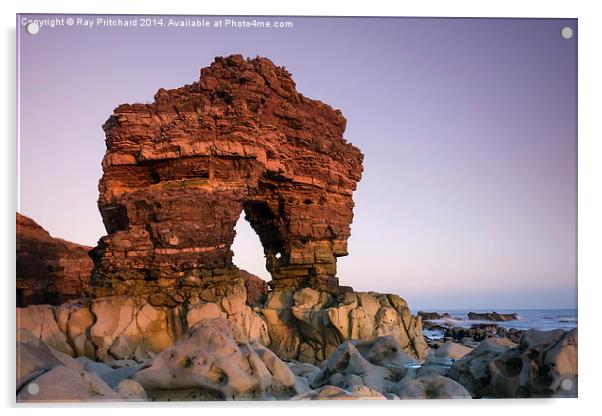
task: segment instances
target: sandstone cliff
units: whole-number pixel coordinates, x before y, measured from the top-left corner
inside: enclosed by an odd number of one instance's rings
[[[172,306],[181,303],[191,294],[197,294],[209,301],[220,294],[219,285],[238,276],[238,269],[233,265],[231,247],[235,233],[234,228],[242,210],[263,244],[272,288],[292,290],[306,286],[337,293],[336,257],[347,255],[347,241],[353,216],[353,194],[362,172],[363,154],[343,138],[346,122],[341,112],[319,101],[307,98],[297,92],[290,73],[265,58],[245,59],[238,54],[225,58],[217,58],[209,67],[201,69],[201,80],[177,89],[157,91],[153,104],[125,104],[117,107],[104,126],[107,150],[104,159],[98,204],[107,232],[93,251],[95,265],[92,282],[94,296],[131,294],[152,297],[152,303]]]

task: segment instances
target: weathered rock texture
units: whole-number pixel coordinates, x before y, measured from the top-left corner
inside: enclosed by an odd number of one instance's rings
[[[348,292],[337,299],[327,292],[320,292],[307,287],[294,292],[276,290],[269,292],[264,306],[259,309],[268,326],[271,342],[270,347],[280,357],[289,360],[293,359],[306,362],[320,362],[331,356],[338,346],[346,340],[371,341],[380,336],[390,335],[395,338],[405,352],[416,359],[424,359],[428,348],[422,333],[421,318],[412,315],[405,300],[396,295],[370,292],[364,293]]]
[[[578,331],[576,328],[567,333],[561,329],[550,331],[539,331],[531,329],[525,332],[518,346],[505,342],[501,339],[488,338],[473,351],[454,363],[449,373],[449,377],[457,381],[465,387],[474,398],[521,398],[544,397],[577,397],[578,373]]]
[[[152,365],[136,374],[133,378],[142,385],[152,400],[214,400],[275,397],[290,397],[303,391],[296,390],[295,375],[276,355],[265,347],[256,343],[250,343],[247,337],[242,334],[237,326],[230,321],[222,318],[202,320],[191,328],[189,332],[172,347],[162,352],[152,361]]]
[[[104,125],[107,150],[104,159],[98,204],[108,235],[102,238],[93,252],[95,267],[92,280],[95,295],[119,294],[148,295],[161,293],[165,303],[180,303],[189,294],[210,293],[223,282],[238,276],[238,270],[233,264],[231,247],[235,234],[234,228],[242,210],[264,246],[267,270],[272,274],[272,287],[282,289],[308,286],[333,293],[337,291],[336,257],[346,255],[353,207],[352,193],[361,177],[363,154],[342,137],[347,123],[340,111],[297,93],[290,73],[264,58],[246,60],[237,54],[226,58],[217,58],[208,68],[202,68],[200,81],[172,90],[159,89],[152,104],[120,105]]]
[[[17,309],[17,328],[26,329],[54,349],[73,356],[82,356],[106,362],[127,359],[143,362],[170,347],[200,320],[222,317],[232,321],[249,340],[267,346],[283,359],[314,363],[326,360],[343,341],[371,342],[380,336],[389,336],[399,344],[400,351],[420,360],[426,356],[427,346],[422,335],[420,318],[412,316],[404,300],[395,295],[382,295],[374,293],[346,293],[343,301],[338,301],[329,293],[306,288],[293,292],[271,291],[264,306],[251,309],[246,303],[247,295],[244,282],[241,278],[230,281],[224,288],[224,297],[211,303],[194,295],[180,305],[166,306],[151,303],[139,297],[113,296],[66,303],[60,306],[36,305]]]
[[[24,328],[17,332],[16,346],[17,370],[16,378],[17,402],[64,402],[146,400],[146,395],[143,388],[136,382],[128,379],[139,368],[134,368],[130,372],[93,362],[94,367],[87,366],[63,353],[52,348]],[[100,366],[104,366],[100,375],[98,370]]]
[[[94,360],[108,362],[127,359],[143,362],[170,347],[185,334],[188,329],[201,320],[222,317],[231,320],[247,338],[254,342],[269,344],[269,337],[265,322],[245,304],[246,294],[242,278],[231,281],[223,297],[219,303],[208,302],[192,297],[182,304],[174,307],[155,306],[138,298],[119,296],[99,298],[81,303],[66,303],[58,307],[47,305],[35,305],[17,309],[17,328],[25,329],[54,349],[72,356],[84,356]]]
[[[17,306],[26,306],[30,304],[40,304],[44,303],[58,305],[68,300],[79,298],[88,283],[93,264],[87,252],[92,248],[83,246],[60,239],[51,237],[47,231],[31,219],[17,213],[16,218],[16,284]]]

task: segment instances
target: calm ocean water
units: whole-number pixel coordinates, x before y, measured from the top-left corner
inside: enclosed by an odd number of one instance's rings
[[[518,309],[516,310],[496,309],[495,312],[502,313],[518,313],[519,320],[504,322],[494,322],[499,326],[507,328],[548,330],[559,329],[569,330],[578,326],[577,309]],[[452,316],[452,319],[444,319],[431,321],[442,325],[448,324],[467,328],[474,324],[487,323],[493,323],[485,321],[468,320],[467,316],[468,312],[491,312],[494,310],[478,309],[454,310],[430,310],[426,309],[425,311],[442,313],[447,312]],[[431,338],[437,338],[441,336],[440,331],[431,331],[425,330],[424,333]]]

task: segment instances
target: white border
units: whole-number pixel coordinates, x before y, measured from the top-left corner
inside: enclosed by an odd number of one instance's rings
[[[5,286],[2,293],[5,309],[1,319],[4,336],[1,390],[4,406],[12,406],[11,413],[16,410],[48,414],[94,414],[143,412],[147,414],[163,414],[172,407],[175,412],[232,413],[246,416],[248,412],[267,414],[303,414],[319,411],[365,414],[374,406],[385,412],[421,412],[465,415],[466,411],[483,412],[492,415],[520,414],[525,411],[549,414],[579,414],[601,406],[595,400],[602,397],[599,391],[602,358],[598,353],[600,342],[601,287],[602,231],[602,161],[600,156],[602,148],[601,58],[602,22],[595,1],[529,1],[525,0],[483,1],[472,0],[403,2],[372,0],[366,2],[307,0],[294,2],[252,0],[200,2],[181,0],[147,0],[143,2],[130,0],[24,0],[12,2],[0,1],[3,39],[2,46],[2,79],[4,95],[1,101],[4,133],[2,137],[2,185],[3,189],[1,254],[4,271],[0,277]],[[85,411],[77,406],[62,405],[45,408],[26,406],[14,407],[14,288],[14,249],[16,194],[15,59],[15,17],[16,13],[89,13],[289,15],[403,16],[480,17],[553,17],[578,18],[579,63],[579,323],[581,331],[579,400],[504,400],[451,402],[441,401],[390,403],[345,402],[327,403],[234,403],[155,404],[139,409],[112,405],[108,407],[86,406]]]

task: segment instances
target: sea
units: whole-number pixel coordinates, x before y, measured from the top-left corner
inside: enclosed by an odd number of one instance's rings
[[[481,309],[449,310],[423,309],[429,312],[437,312],[441,314],[446,312],[450,314],[452,318],[429,321],[442,325],[463,327],[468,328],[475,324],[494,324],[508,329],[515,328],[523,330],[532,329],[544,330],[545,331],[557,329],[569,330],[577,327],[578,321],[577,309],[518,309],[514,310],[500,309],[493,310]],[[493,311],[504,314],[517,313],[519,318],[513,321],[497,322],[474,320],[469,320],[467,314],[471,312],[484,313]],[[430,330],[423,330],[424,335],[432,339],[437,339],[443,336],[442,331]]]

